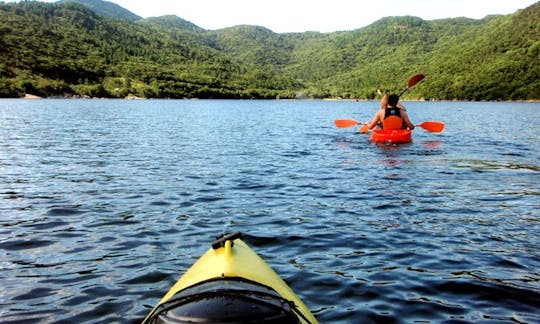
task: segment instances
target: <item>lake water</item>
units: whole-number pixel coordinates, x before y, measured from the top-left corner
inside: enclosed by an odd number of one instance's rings
[[[2,322],[55,323],[139,322],[186,269],[207,249],[218,234],[242,231],[246,240],[292,287],[322,323],[431,322],[540,323],[540,134],[540,103],[404,102],[414,123],[435,119],[447,125],[440,135],[415,129],[411,145],[381,146],[370,143],[368,135],[355,133],[356,128],[337,129],[332,120],[345,117],[367,122],[378,108],[378,102],[323,101],[101,100],[0,100],[0,317]]]

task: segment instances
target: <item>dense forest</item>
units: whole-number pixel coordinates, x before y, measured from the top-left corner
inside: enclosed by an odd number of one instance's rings
[[[318,98],[375,99],[385,92],[401,90],[409,77],[419,72],[426,74],[426,80],[406,94],[407,98],[442,100],[540,100],[540,2],[507,16],[489,16],[480,20],[461,18],[428,21],[409,16],[384,18],[366,27],[350,31],[327,33],[309,32],[280,34],[259,26],[238,26],[217,30],[206,30],[176,16],[167,16],[144,19],[112,3],[99,0],[63,0],[53,3],[26,1],[8,4],[0,2],[0,97],[20,97],[29,94],[45,97],[99,97],[122,98],[131,96],[146,98]]]

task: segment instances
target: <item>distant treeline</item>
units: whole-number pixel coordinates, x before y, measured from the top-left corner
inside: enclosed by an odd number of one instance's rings
[[[377,99],[384,93],[401,90],[409,77],[419,72],[426,74],[426,80],[405,95],[410,98],[444,100],[540,100],[540,2],[510,15],[487,17],[481,20],[462,18],[427,21],[411,16],[384,18],[366,27],[351,31],[328,33],[307,32],[278,34],[260,26],[238,26],[212,31],[202,29],[176,16],[140,19],[97,13],[76,1],[49,3],[24,1],[16,4],[0,3],[0,97],[19,97],[30,94],[46,97],[101,97],[122,98],[130,96],[149,98],[320,98]]]

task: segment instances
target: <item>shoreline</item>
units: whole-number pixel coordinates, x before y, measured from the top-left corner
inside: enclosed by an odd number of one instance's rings
[[[229,99],[198,98],[185,98],[181,99],[161,98],[146,98],[130,95],[124,98],[115,98],[80,96],[60,96],[42,97],[31,94],[26,94],[23,97],[1,98],[0,99],[11,99],[34,100],[42,99],[43,100],[98,100],[275,100],[304,101],[334,101],[357,102],[369,102],[378,101],[381,99],[354,99],[332,98],[324,98],[320,99],[314,98],[284,99]],[[402,99],[406,102],[497,102],[520,103],[540,103],[540,99],[520,100],[481,100],[477,101],[465,100],[449,100],[445,99],[441,100],[407,99]]]

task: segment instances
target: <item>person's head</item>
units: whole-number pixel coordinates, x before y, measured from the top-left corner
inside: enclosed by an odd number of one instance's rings
[[[397,107],[397,104],[399,100],[399,96],[395,94],[393,94],[388,97],[388,105],[392,107]]]

